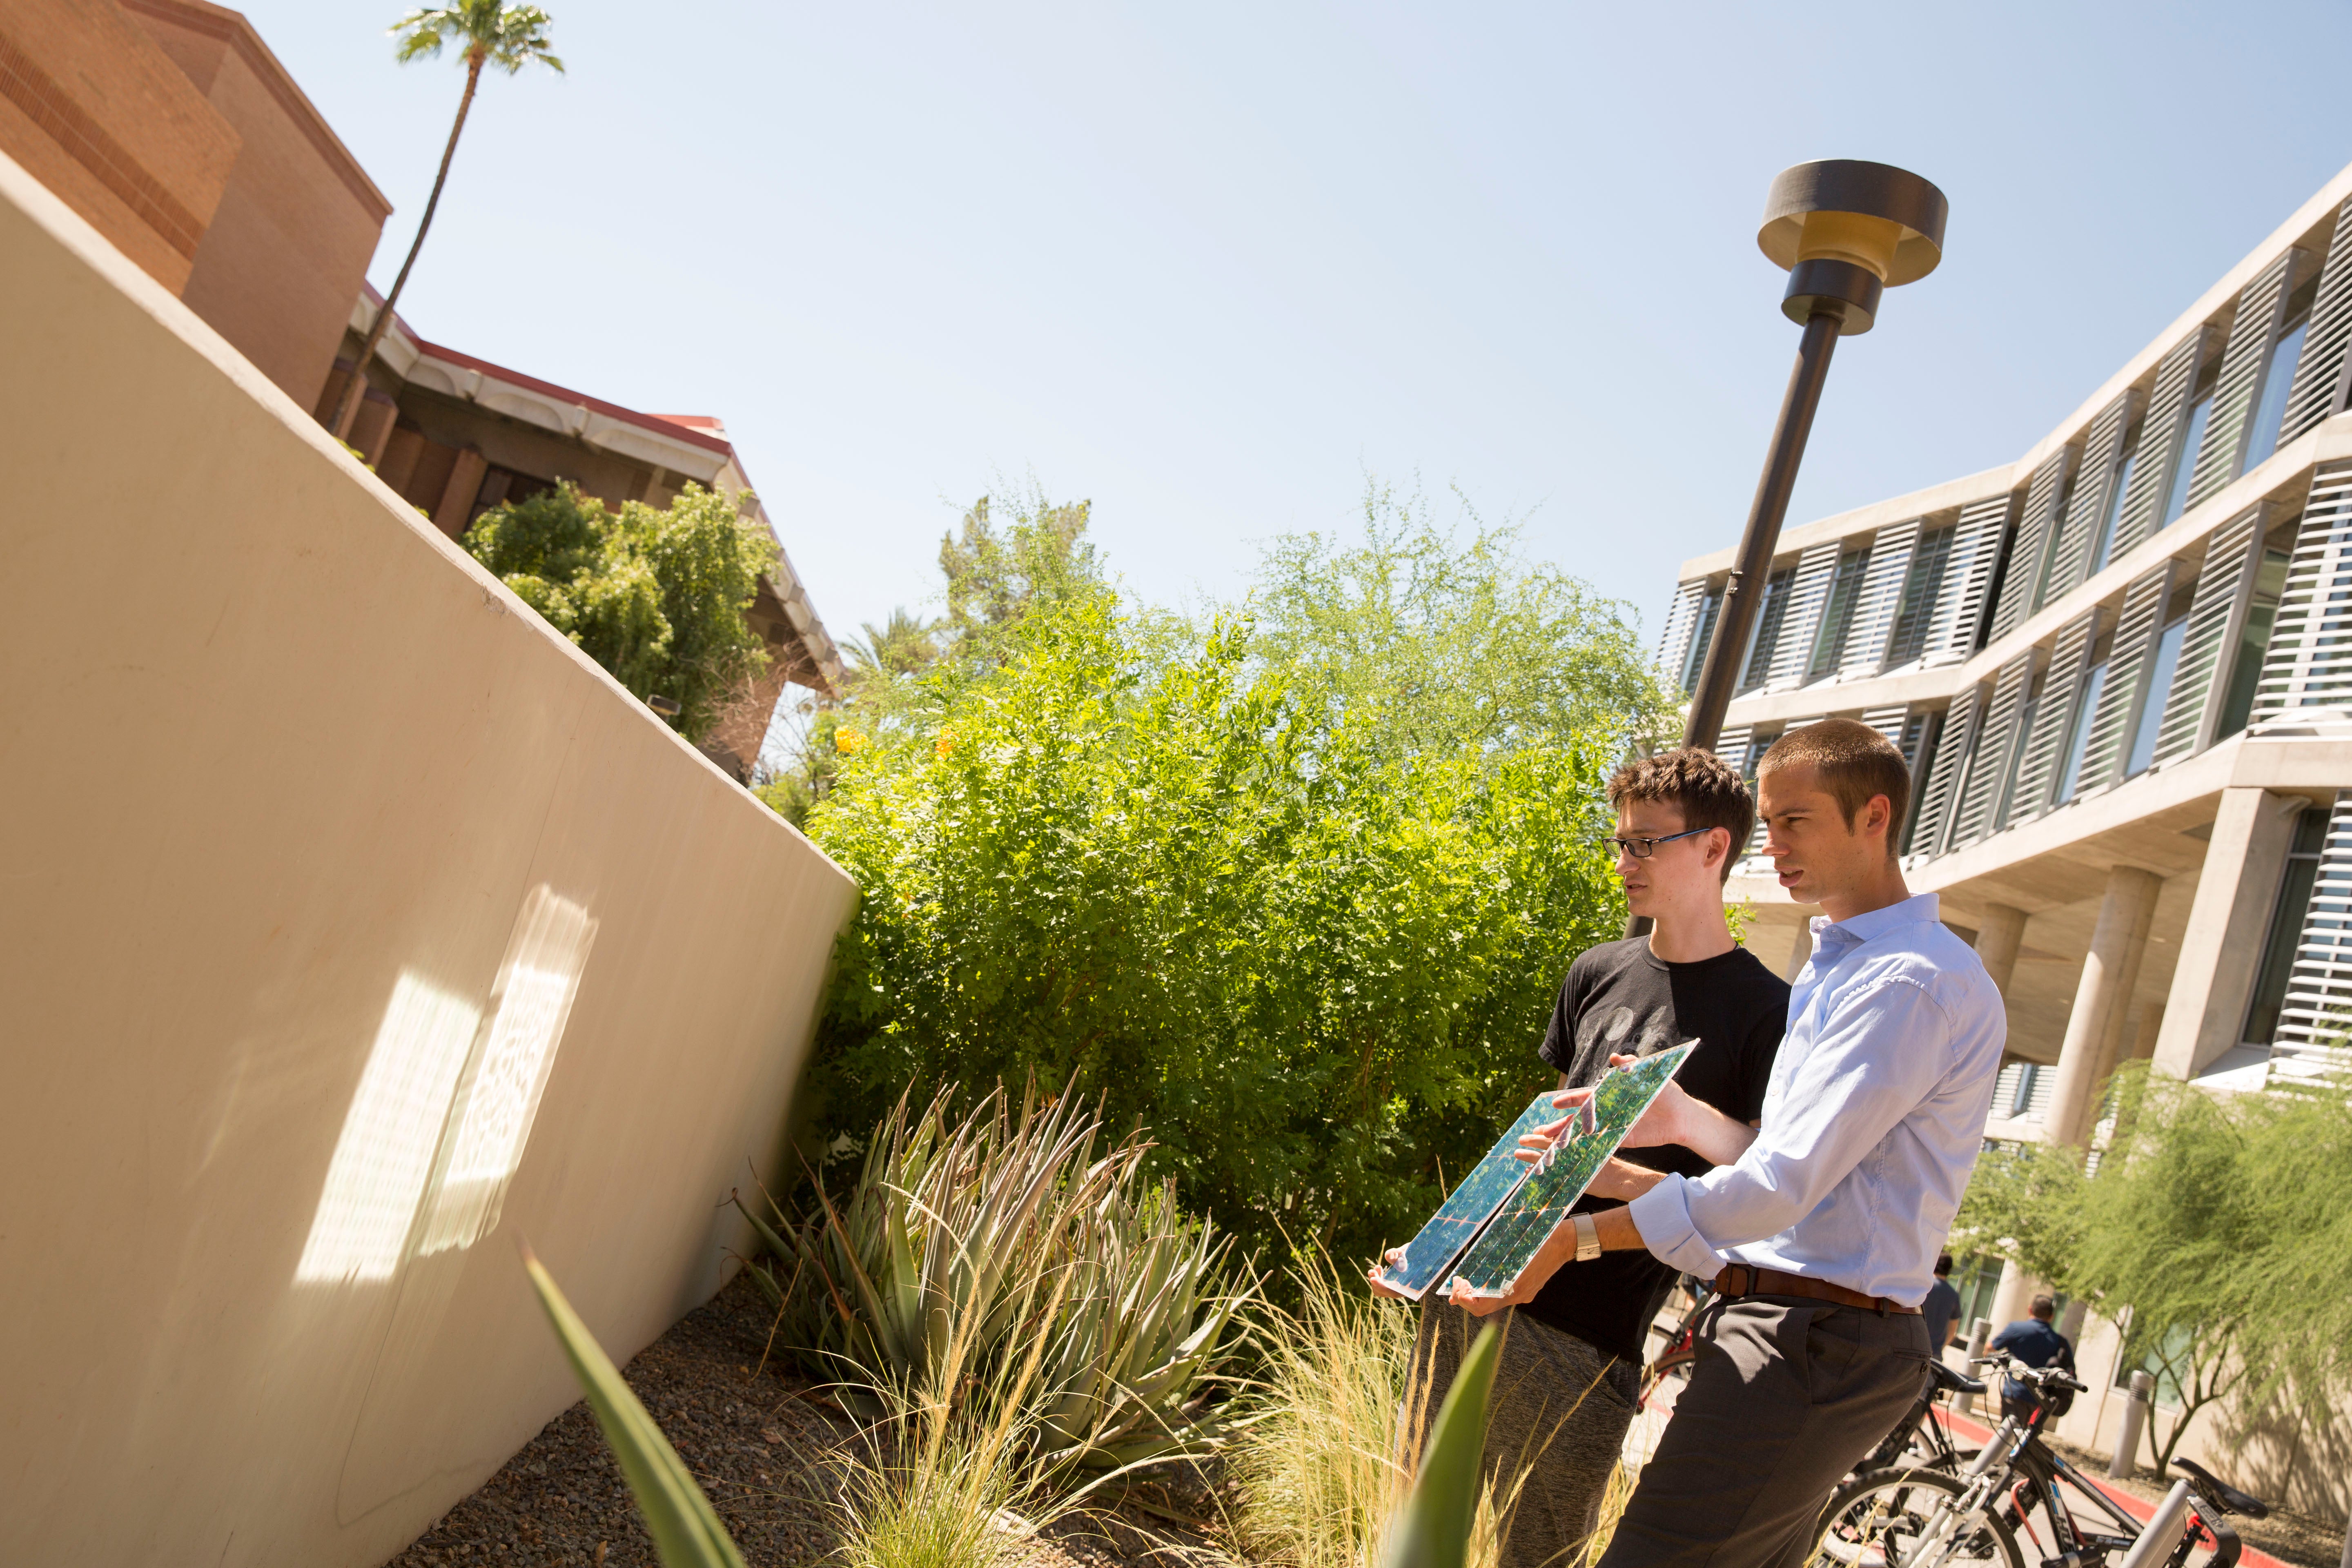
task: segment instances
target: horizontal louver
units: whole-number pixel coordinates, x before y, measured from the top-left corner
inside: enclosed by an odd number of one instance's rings
[[[2352,1049],[2347,1049],[2347,1031],[2352,1031],[2352,791],[2338,794],[2330,819],[2278,1025],[2270,1048],[2273,1079],[2332,1079],[2340,1084],[2352,1077]]]
[[[2188,460],[2179,450],[2190,412],[2190,395],[2212,329],[2201,326],[2162,359],[2137,449],[2137,453],[2107,558],[2110,563],[2120,560],[2157,530],[2165,499],[2169,495],[2179,462]]]
[[[1961,795],[1949,843],[1956,848],[1974,842],[1994,830],[2014,759],[2017,735],[2035,659],[2035,650],[2030,648],[2001,667],[1996,675]]]
[[[2267,373],[2294,265],[2302,252],[2290,248],[2242,289],[2219,372],[2215,392],[2188,491],[2187,506],[2193,508],[2238,477],[2249,438],[2252,416],[2263,398],[2262,380]]]
[[[1881,530],[1873,545],[1859,595],[1839,662],[1839,675],[1844,679],[1858,679],[1876,674],[1885,665],[1893,629],[1920,531],[1920,520],[1915,519]]]
[[[2235,646],[2242,632],[2254,575],[2265,511],[2259,506],[2216,531],[2200,572],[2153,756],[2158,764],[2201,751],[2212,742],[2220,688],[2230,673],[2224,654]]]
[[[2052,547],[2056,542],[2058,504],[2072,458],[2072,448],[2063,447],[2036,468],[2031,479],[1989,636],[1991,641],[2006,636],[2039,607]]]
[[[2087,672],[2101,615],[2095,607],[2063,628],[2057,637],[2022,753],[2008,820],[2021,823],[2053,805],[2052,794],[2059,777],[2082,685]]]
[[[2314,475],[2254,704],[2252,728],[2341,727],[2352,707],[2352,462],[2323,466]]]
[[[2107,515],[2137,395],[2128,391],[2106,406],[2094,420],[2084,441],[2080,474],[2068,500],[2050,567],[2045,601],[2060,598],[2087,579],[2094,535]]]
[[[2004,494],[1973,503],[1961,510],[1922,658],[1925,667],[1965,661],[1976,650],[2012,502],[2012,496]]]
[[[1913,853],[1929,857],[1943,854],[1948,845],[1952,803],[1958,790],[1975,737],[1975,721],[1981,688],[1972,685],[1955,696],[1947,713],[1925,788],[1921,795],[1912,842]]]
[[[1746,775],[1752,771],[1748,765],[1752,725],[1725,727],[1710,750],[1727,763]]]
[[[2352,341],[2352,198],[2338,210],[2300,357],[2289,393],[2278,444],[2284,446],[2341,410],[2341,392],[2347,341]]]
[[[1842,542],[1831,541],[1814,545],[1801,555],[1767,678],[1768,688],[1783,688],[1801,684],[1806,678],[1810,659],[1828,601],[1842,548]]]
[[[2149,667],[2173,581],[2175,563],[2168,561],[2129,584],[2119,615],[2097,706],[2090,719],[2089,736],[2077,782],[2078,794],[2090,793],[2117,781],[2146,700]]]
[[[1895,704],[1865,710],[1861,716],[1861,722],[1877,731],[1897,745],[1901,745],[1905,722],[1909,713],[1907,704]]]

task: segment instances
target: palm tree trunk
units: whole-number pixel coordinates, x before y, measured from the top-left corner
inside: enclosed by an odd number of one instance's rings
[[[484,59],[478,49],[468,53],[466,84],[432,191],[415,239],[392,288],[372,324],[328,426],[338,440],[347,439],[363,395],[366,370],[393,320],[394,310],[428,231],[445,185],[457,142],[477,89]]]

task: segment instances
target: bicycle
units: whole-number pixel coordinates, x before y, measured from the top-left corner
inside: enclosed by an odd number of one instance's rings
[[[2210,1544],[2211,1555],[2200,1568],[2234,1568],[2242,1547],[2225,1517],[2231,1512],[2262,1518],[2267,1506],[2186,1461],[2174,1461],[2198,1483],[2180,1482],[2146,1527],[2041,1440],[2057,1391],[2087,1392],[2087,1387],[2060,1368],[2037,1369],[2009,1360],[2001,1370],[2029,1390],[2032,1406],[2023,1423],[2008,1415],[1964,1474],[1918,1468],[1872,1470],[1842,1485],[1824,1506],[1808,1568],[2028,1568],[2019,1532],[2035,1546],[2037,1568],[2105,1568],[2111,1553],[2121,1553],[2120,1568],[2184,1568],[2200,1545]],[[2063,1483],[2093,1505],[2113,1530],[2084,1528],[2060,1488]],[[1990,1356],[1970,1364],[2001,1366],[2005,1358]],[[2037,1510],[2044,1531],[2033,1527]]]
[[[1987,1384],[1950,1369],[1937,1357],[1928,1362],[1929,1380],[1913,1408],[1879,1446],[1855,1468],[1855,1476],[1889,1468],[1926,1468],[1957,1475],[1975,1453],[1955,1447],[1947,1423],[1937,1415],[1937,1408],[1955,1394],[1983,1394]]]
[[[1652,1397],[1669,1377],[1687,1378],[1696,1360],[1696,1325],[1710,1292],[1705,1283],[1693,1283],[1694,1302],[1662,1352],[1643,1369],[1635,1407],[1637,1411],[1648,1410]]]

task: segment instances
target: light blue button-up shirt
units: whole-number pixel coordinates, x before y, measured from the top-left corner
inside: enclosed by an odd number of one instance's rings
[[[1979,1152],[2005,1037],[2004,1003],[1973,951],[1938,921],[1938,898],[1928,893],[1839,922],[1813,919],[1814,952],[1792,986],[1788,1024],[1768,1085],[1758,1137],[1736,1163],[1688,1179],[1671,1173],[1629,1206],[1649,1250],[1674,1268],[1706,1279],[1735,1261],[1816,1279],[1911,1306],[1921,1302]]]

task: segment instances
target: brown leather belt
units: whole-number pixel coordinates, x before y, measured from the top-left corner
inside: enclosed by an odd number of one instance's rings
[[[1889,1313],[1918,1315],[1920,1309],[1915,1306],[1904,1306],[1887,1298],[1869,1296],[1826,1281],[1743,1264],[1732,1264],[1718,1273],[1714,1281],[1715,1289],[1727,1299],[1754,1295],[1792,1296],[1828,1300],[1841,1305],[1876,1311],[1883,1316]]]

